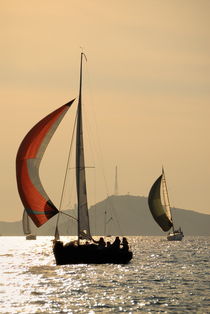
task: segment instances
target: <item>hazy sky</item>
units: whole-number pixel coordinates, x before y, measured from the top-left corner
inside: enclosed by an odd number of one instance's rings
[[[151,186],[159,174],[164,164],[172,206],[210,214],[210,169],[209,165],[210,151],[210,1],[200,0],[123,0],[108,1],[88,0],[62,1],[46,0],[0,0],[0,57],[1,137],[1,205],[0,220],[15,221],[22,217],[22,204],[17,193],[15,173],[15,163],[16,153],[20,143],[28,130],[40,119],[61,105],[78,95],[80,46],[84,47],[88,60],[84,70],[85,99],[84,108],[93,137],[99,142],[103,171],[106,181],[106,189],[101,179],[97,185],[95,201],[101,200],[114,191],[114,178],[115,166],[118,166],[119,194],[143,195],[147,196]],[[63,168],[58,164],[62,159],[66,160],[66,146],[64,142],[62,130],[69,120],[73,120],[73,108],[65,118],[54,138],[41,168],[41,174],[45,188],[53,201],[58,205],[61,188],[59,183],[63,177]],[[98,169],[98,162],[87,162],[89,166],[96,166],[88,176],[94,176]],[[95,202],[90,194],[90,204]]]

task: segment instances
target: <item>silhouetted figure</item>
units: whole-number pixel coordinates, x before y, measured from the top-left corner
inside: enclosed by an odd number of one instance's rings
[[[120,248],[120,240],[118,236],[115,238],[115,240],[111,246],[114,248]]]
[[[110,241],[108,241],[107,243],[107,247],[108,249],[111,245]]]
[[[126,238],[127,237],[123,237],[122,241],[123,249],[124,250],[128,251],[129,249],[128,242]]]
[[[98,242],[100,248],[106,247],[105,246],[106,244],[103,238],[104,237],[100,237],[99,241]]]

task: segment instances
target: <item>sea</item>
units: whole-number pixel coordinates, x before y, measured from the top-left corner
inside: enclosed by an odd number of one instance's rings
[[[164,236],[158,237],[147,236],[127,237],[133,253],[133,260],[128,265],[88,265],[84,264],[74,265],[56,266],[52,250],[52,237],[39,237],[35,240],[27,240],[23,237],[8,237],[0,236],[0,313],[22,313],[44,313],[48,314],[53,313],[203,313],[210,313],[210,237],[186,237],[180,242],[168,242]],[[63,237],[64,242],[70,239]]]

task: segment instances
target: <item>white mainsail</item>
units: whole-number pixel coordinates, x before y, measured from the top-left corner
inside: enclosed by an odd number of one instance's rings
[[[167,187],[165,175],[163,167],[162,169],[162,179],[161,183],[162,187],[162,203],[165,209],[165,211],[170,221],[171,220],[172,222],[172,217],[169,198]]]
[[[77,188],[78,210],[78,239],[92,239],[90,232],[89,220],[88,209],[87,195],[86,180],[85,169],[84,146],[83,136],[82,115],[82,98],[81,94],[82,86],[82,63],[84,54],[82,52],[81,56],[80,73],[80,81],[79,98],[78,102],[77,121],[76,145],[76,178]]]

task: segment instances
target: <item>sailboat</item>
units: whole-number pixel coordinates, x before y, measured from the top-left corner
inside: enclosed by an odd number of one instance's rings
[[[167,238],[167,240],[172,241],[181,241],[184,236],[184,235],[181,229],[175,230],[172,217],[171,209],[166,181],[164,170],[162,167],[162,173],[154,183],[151,188],[149,193],[148,200],[148,205],[154,219],[161,228],[162,230],[166,232],[172,229],[172,231],[168,233]]]
[[[53,243],[53,251],[55,259],[57,265],[70,264],[91,263],[95,264],[104,263],[108,263],[127,264],[132,258],[133,254],[128,248],[112,245],[109,247],[102,245],[100,241],[94,240],[91,234],[89,220],[86,181],[85,155],[84,151],[83,130],[82,99],[82,82],[83,60],[87,58],[82,51],[80,59],[80,69],[79,92],[76,121],[76,156],[75,161],[77,200],[77,241],[71,242],[64,244],[59,238],[58,223],[55,228],[55,237]],[[59,215],[60,211],[48,196],[41,182],[39,174],[39,167],[46,148],[61,121],[76,99],[74,99],[52,112],[40,121],[30,130],[21,143],[16,156],[16,176],[19,195],[25,209],[36,226],[39,227],[44,224],[55,215]]]
[[[29,219],[30,219],[25,209],[23,212],[22,222],[23,230],[23,231],[26,237],[26,240],[36,240],[36,235],[31,232],[31,228]]]

